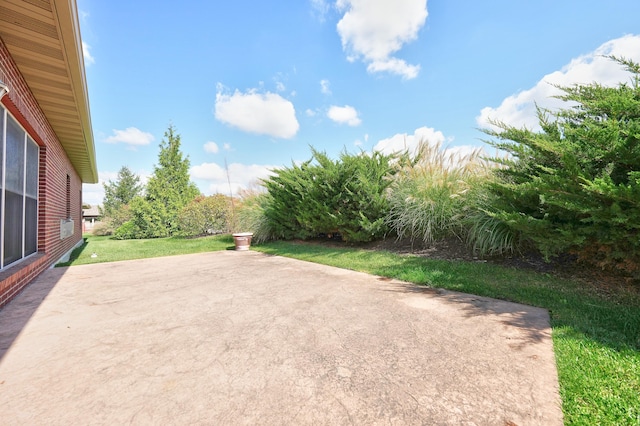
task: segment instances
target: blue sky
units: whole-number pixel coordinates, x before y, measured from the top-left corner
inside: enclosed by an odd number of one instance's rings
[[[630,79],[617,65],[600,57],[611,53],[640,61],[640,3],[636,0],[491,1],[433,0],[239,0],[226,2],[168,1],[78,0],[93,128],[101,184],[84,185],[84,201],[96,205],[103,200],[102,182],[115,178],[118,170],[125,165],[146,180],[157,160],[158,146],[168,125],[173,125],[181,136],[183,152],[190,157],[192,178],[204,194],[229,193],[225,163],[234,194],[267,174],[269,169],[310,158],[310,145],[335,157],[344,149],[350,152],[378,150],[389,152],[422,139],[462,150],[483,145],[480,129],[491,118],[535,128],[534,104],[555,107],[553,84],[587,83],[596,80],[613,85]]]

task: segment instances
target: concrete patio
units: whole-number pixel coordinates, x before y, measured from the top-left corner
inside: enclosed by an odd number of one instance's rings
[[[227,251],[192,255],[50,269],[0,312],[0,416],[3,425],[72,424],[242,424],[280,425],[325,424],[562,425],[562,416],[548,314],[541,309],[474,296],[424,288],[351,271],[252,252]]]

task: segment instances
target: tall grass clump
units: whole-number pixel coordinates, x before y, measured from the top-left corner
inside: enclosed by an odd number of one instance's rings
[[[237,229],[246,232],[253,232],[252,242],[256,243],[260,243],[276,239],[275,237],[273,226],[265,214],[265,210],[272,202],[271,196],[268,193],[260,191],[246,191],[241,195],[241,200],[237,207],[236,215]]]
[[[479,150],[463,156],[453,151],[442,150],[440,144],[431,144],[421,140],[416,150],[414,158],[404,166],[396,176],[389,192],[390,211],[386,221],[399,237],[408,237],[412,240],[420,240],[427,243],[449,236],[462,236],[463,231],[461,219],[471,192],[477,184],[480,176],[484,176],[484,168],[479,158]]]
[[[488,191],[486,185],[491,180],[488,178],[477,190],[473,195],[473,199],[469,201],[464,215],[461,221],[464,231],[464,236],[466,244],[474,253],[483,256],[489,256],[509,254],[514,253],[522,244],[518,232],[509,227],[507,223],[499,218],[495,217],[490,211],[492,203],[492,195]]]
[[[515,243],[513,232],[503,223],[489,214],[486,209],[491,203],[487,189],[487,183],[492,177],[490,164],[482,158],[482,149],[477,149],[467,153],[442,148],[441,144],[431,144],[425,141],[421,141],[412,157],[396,175],[388,192],[388,198],[390,206],[387,223],[399,238],[408,237],[413,243],[417,240],[427,244],[444,238],[455,237],[465,241],[470,248],[480,255],[497,254],[513,251]]]

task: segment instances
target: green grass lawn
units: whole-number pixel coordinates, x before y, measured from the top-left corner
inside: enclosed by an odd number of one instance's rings
[[[224,250],[234,246],[233,237],[229,235],[220,235],[198,238],[186,238],[176,237],[140,240],[115,240],[105,236],[95,236],[85,235],[85,244],[72,252],[69,262],[61,263],[55,266],[65,266],[98,263],[186,254],[190,254],[211,251]]]
[[[548,309],[550,313],[563,408],[566,424],[640,425],[640,293],[621,286],[617,291],[610,288],[605,292],[573,281],[556,278],[549,275],[480,263],[441,261],[391,253],[350,248],[341,248],[286,242],[274,242],[251,247],[252,249],[270,254],[285,256],[398,279],[414,283],[517,302]],[[170,238],[151,240],[114,241],[104,237],[89,237],[84,247],[78,250],[71,265],[228,249],[234,244],[230,235],[197,239]],[[90,257],[95,252],[98,257]]]

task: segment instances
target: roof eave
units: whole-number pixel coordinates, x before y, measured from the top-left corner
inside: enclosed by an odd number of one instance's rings
[[[75,0],[52,0],[54,17],[57,22],[64,55],[71,80],[72,89],[80,117],[82,130],[84,138],[87,159],[90,167],[76,167],[80,175],[81,180],[86,183],[98,183],[98,176],[89,102],[88,91],[85,72],[83,51],[77,9]],[[63,147],[66,143],[61,139]]]

